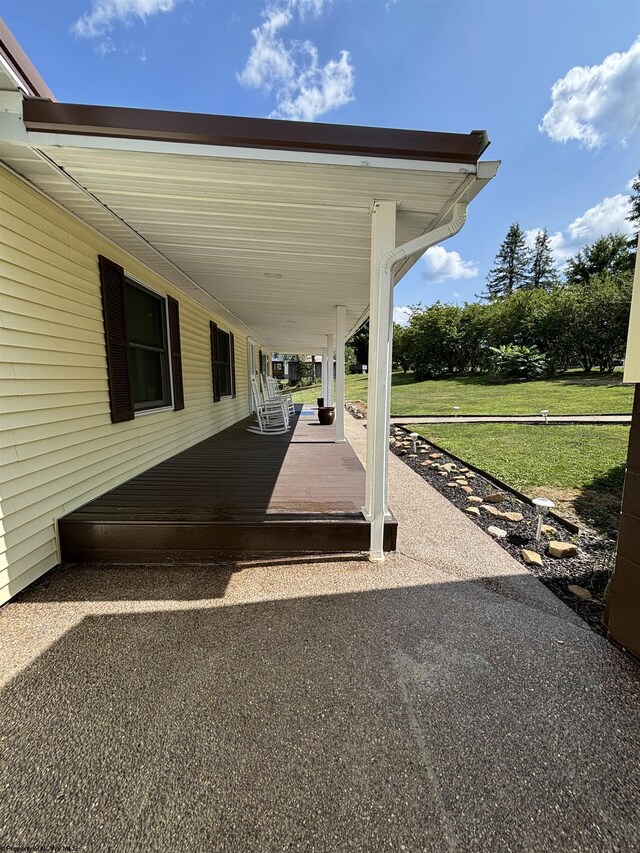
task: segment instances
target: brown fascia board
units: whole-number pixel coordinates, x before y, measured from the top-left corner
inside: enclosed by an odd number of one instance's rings
[[[0,53],[13,69],[16,74],[35,97],[50,99],[55,102],[53,94],[25,53],[2,18],[0,18]]]
[[[489,143],[486,131],[473,131],[468,134],[446,133],[251,118],[89,105],[69,104],[34,99],[24,101],[24,121],[28,130],[33,131],[239,147],[346,154],[368,157],[379,157],[475,164]]]

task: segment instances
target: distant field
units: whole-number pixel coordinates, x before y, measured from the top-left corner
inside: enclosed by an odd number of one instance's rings
[[[393,377],[391,404],[392,415],[452,415],[454,406],[460,406],[460,414],[538,414],[541,409],[548,409],[553,415],[631,413],[633,386],[621,384],[621,374],[605,377],[596,373],[586,376],[579,372],[572,372],[552,379],[525,383],[494,384],[475,376],[413,382],[412,374],[395,373]],[[367,376],[353,374],[346,379],[346,399],[367,401]],[[313,386],[293,394],[296,402],[314,402],[320,393],[320,386]]]
[[[445,424],[411,425],[421,435],[530,496],[541,495],[551,497],[565,514],[592,526],[615,531],[620,506],[629,433],[629,427],[614,425],[550,425],[494,424]]]

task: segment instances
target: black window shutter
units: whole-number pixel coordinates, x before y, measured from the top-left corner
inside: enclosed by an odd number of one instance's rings
[[[221,400],[218,346],[217,334],[218,330],[217,324],[210,320],[211,357],[212,367],[212,377],[213,397],[214,403]]]
[[[236,396],[236,381],[235,358],[235,346],[234,335],[231,331],[229,334],[230,338],[230,361],[231,379],[232,397],[235,398]]]
[[[134,404],[132,386],[125,306],[124,283],[124,269],[103,256],[99,256],[99,264],[104,322],[111,420],[115,423],[134,419]]]
[[[183,373],[182,368],[179,313],[179,303],[173,297],[167,297],[170,344],[170,349],[173,383],[173,390],[174,410],[180,410],[184,409]]]
[[[261,349],[259,351],[259,364],[258,371],[261,375],[263,372],[263,353]]]

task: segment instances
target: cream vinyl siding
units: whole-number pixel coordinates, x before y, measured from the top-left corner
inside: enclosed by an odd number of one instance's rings
[[[0,440],[4,534],[0,567],[0,603],[58,563],[57,519],[149,467],[227,427],[248,414],[247,341],[245,333],[229,325],[28,186],[0,167],[0,296],[1,397]],[[148,413],[115,425],[110,418],[98,258],[101,253],[124,267],[127,274],[159,293],[171,295],[179,301],[185,410]],[[237,396],[213,403],[209,320],[235,335]]]

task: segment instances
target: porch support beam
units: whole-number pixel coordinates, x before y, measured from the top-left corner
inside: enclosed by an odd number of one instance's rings
[[[334,357],[333,353],[334,349],[334,335],[327,335],[326,361],[327,361],[326,369],[327,383],[325,401],[325,406],[333,406],[333,361]]]
[[[366,488],[366,502],[363,513],[371,523],[371,544],[369,558],[372,562],[384,560],[383,541],[385,516],[387,512],[386,499],[386,490],[388,463],[389,410],[388,406],[391,371],[392,320],[393,314],[393,276],[383,274],[382,261],[396,246],[396,201],[381,201],[375,203],[372,213],[368,377]]]
[[[340,305],[336,307],[336,416],[335,420],[336,428],[336,443],[345,443],[345,352],[346,318],[346,307]]]
[[[371,521],[370,560],[375,562],[384,560],[383,542],[385,517],[387,513],[391,372],[393,328],[393,301],[394,271],[407,259],[424,253],[428,248],[457,233],[465,224],[467,203],[457,202],[453,205],[450,221],[399,246],[395,246],[396,211],[395,202],[381,201],[374,204],[372,219],[370,309],[367,447],[367,468],[365,517]]]
[[[321,354],[321,396],[323,399],[326,406],[327,380],[327,367],[326,348],[323,348]]]

